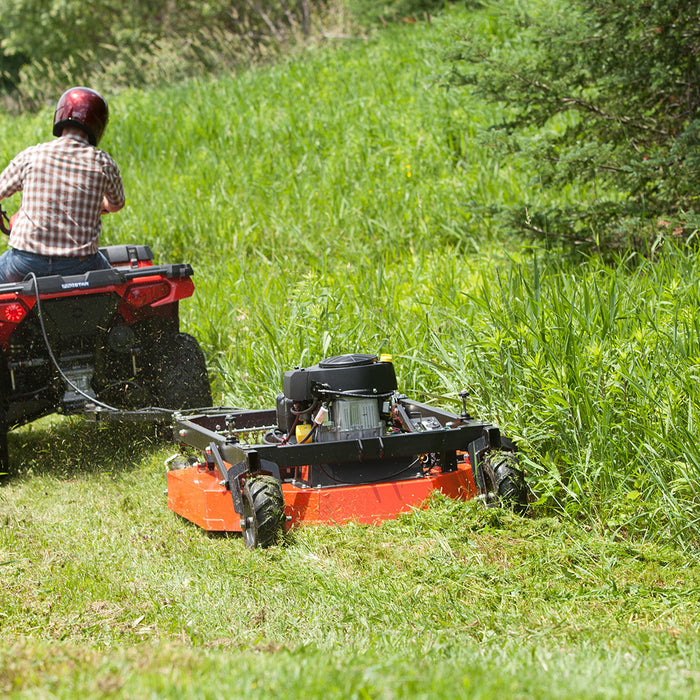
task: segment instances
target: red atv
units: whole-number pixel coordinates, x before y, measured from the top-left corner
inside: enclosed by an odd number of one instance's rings
[[[74,276],[27,277],[21,282],[0,285],[0,473],[8,470],[7,430],[55,412],[69,414],[100,411],[118,415],[143,413],[170,422],[170,410],[211,406],[212,400],[205,361],[197,340],[179,330],[179,301],[193,295],[192,268],[188,263],[154,265],[151,249],[144,245],[118,245],[100,249],[113,267]]]

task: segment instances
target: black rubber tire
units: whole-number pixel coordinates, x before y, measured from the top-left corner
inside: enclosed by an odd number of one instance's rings
[[[509,451],[503,451],[492,453],[487,453],[483,458],[481,466],[488,500],[489,494],[494,494],[497,503],[510,508],[515,512],[522,515],[528,510],[528,491],[523,472],[516,454]]]
[[[242,490],[242,495],[244,514],[242,522],[242,532],[245,545],[249,549],[270,547],[278,543],[282,538],[285,523],[284,502],[281,484],[276,478],[268,475],[261,475],[247,479]]]
[[[8,435],[7,425],[4,419],[4,412],[0,411],[0,484],[1,484],[7,481],[9,476],[9,458]]]
[[[212,406],[212,397],[204,355],[195,338],[185,333],[163,333],[149,350],[149,382],[154,398],[155,405],[164,408],[178,410]]]

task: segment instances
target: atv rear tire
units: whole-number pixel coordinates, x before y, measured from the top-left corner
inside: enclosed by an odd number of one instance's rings
[[[479,466],[484,483],[484,487],[487,503],[495,505],[499,504],[510,508],[518,514],[524,514],[528,507],[528,491],[523,472],[516,454],[509,451],[500,451],[484,455]]]
[[[243,537],[246,547],[252,549],[257,547],[266,548],[278,543],[284,531],[285,518],[284,509],[284,501],[281,484],[275,477],[265,475],[248,478],[242,489],[242,495],[244,515],[241,523]]]
[[[177,410],[212,406],[212,396],[204,356],[195,338],[186,333],[163,333],[150,349],[150,384],[156,406]]]

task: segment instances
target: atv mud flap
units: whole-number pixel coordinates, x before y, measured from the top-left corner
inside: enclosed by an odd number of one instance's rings
[[[289,483],[282,484],[288,527],[300,524],[337,524],[350,521],[366,524],[372,524],[389,519],[423,505],[433,491],[438,491],[451,498],[467,500],[478,494],[469,462],[461,462],[455,471],[398,481],[327,488],[302,488]],[[167,472],[168,508],[207,531],[241,532],[240,515],[236,513],[230,491],[223,485],[218,472],[200,464]]]

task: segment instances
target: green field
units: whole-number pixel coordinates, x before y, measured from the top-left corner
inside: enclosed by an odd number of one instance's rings
[[[367,39],[327,42],[285,62],[232,75],[110,97],[112,119],[102,144],[122,166],[127,208],[105,220],[104,243],[149,243],[160,262],[192,262],[196,295],[181,305],[182,328],[198,337],[208,360],[216,402],[255,408],[273,406],[285,370],[343,352],[392,353],[401,391],[420,400],[456,410],[458,392],[468,388],[471,413],[497,423],[520,443],[535,501],[529,518],[437,497],[428,507],[382,525],[308,528],[295,531],[289,546],[248,552],[239,537],[211,537],[166,510],[164,461],[175,449],[156,441],[148,428],[96,426],[77,419],[49,418],[16,431],[9,438],[14,471],[0,496],[0,691],[11,697],[326,698],[689,698],[699,691],[698,441],[700,354],[700,263],[695,250],[660,247],[652,260],[631,254],[612,263],[505,235],[494,222],[475,214],[475,206],[591,196],[586,192],[539,192],[534,175],[498,158],[473,137],[502,117],[496,108],[443,85],[444,51],[465,26],[501,41],[510,34],[487,13],[453,7],[440,19],[384,29]],[[0,117],[0,165],[22,147],[49,138],[52,112],[31,117]]]

